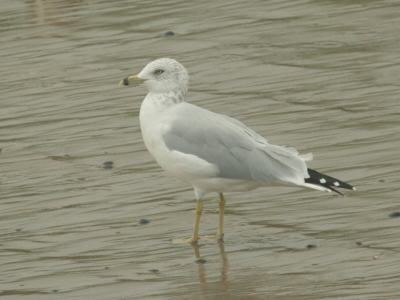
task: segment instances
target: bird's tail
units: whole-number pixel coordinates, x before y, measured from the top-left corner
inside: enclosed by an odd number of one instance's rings
[[[318,172],[309,168],[307,170],[310,177],[305,179],[305,186],[308,187],[320,190],[327,191],[333,191],[343,196],[343,194],[335,189],[336,187],[338,188],[342,188],[347,189],[356,190],[356,188],[347,183],[344,182],[337,179]]]

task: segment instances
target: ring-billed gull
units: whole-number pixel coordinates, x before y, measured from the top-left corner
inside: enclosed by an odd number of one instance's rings
[[[197,242],[199,238],[198,231],[203,205],[202,200],[207,193],[216,191],[219,195],[219,227],[216,236],[200,237],[204,239],[222,239],[224,232],[224,218],[225,200],[222,192],[246,191],[265,186],[299,186],[341,194],[334,187],[356,190],[351,185],[308,168],[305,162],[312,160],[312,154],[300,155],[296,149],[269,144],[265,139],[236,119],[209,111],[185,102],[189,84],[188,71],[174,59],[162,58],[149,63],[139,74],[124,78],[119,86],[143,83],[149,91],[140,108],[140,125],[146,147],[157,162],[167,173],[189,183],[193,186],[197,203],[195,224],[192,237],[184,240],[175,240],[175,242]]]

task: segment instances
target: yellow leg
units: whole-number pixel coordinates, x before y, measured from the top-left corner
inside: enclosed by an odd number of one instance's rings
[[[223,237],[224,233],[224,222],[225,204],[226,202],[224,197],[222,193],[219,194],[220,199],[219,204],[219,228],[217,233],[217,237],[218,235],[220,240]]]
[[[206,236],[201,237],[201,239],[208,240],[220,240],[223,238],[224,232],[224,221],[225,203],[225,199],[222,193],[219,193],[219,199],[220,197],[219,206],[219,226],[218,231],[216,235]]]
[[[198,233],[199,229],[200,221],[201,213],[202,215],[203,205],[202,200],[198,200],[197,202],[196,211],[196,218],[193,233],[192,237],[188,239],[179,239],[171,241],[174,243],[194,243],[198,241],[199,237]]]

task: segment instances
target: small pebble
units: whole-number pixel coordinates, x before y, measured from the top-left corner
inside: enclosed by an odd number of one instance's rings
[[[310,244],[305,247],[308,249],[312,249],[317,248],[317,245],[313,244]]]
[[[107,161],[103,163],[103,169],[110,169],[114,168],[114,163],[111,161]]]
[[[21,229],[16,229],[15,231],[19,232],[23,230]]]
[[[51,291],[54,293],[56,293],[60,290],[55,289]]]
[[[155,274],[159,274],[161,272],[157,269],[152,269],[148,271]]]
[[[67,157],[71,156],[68,154],[63,155],[66,157]]]
[[[199,259],[194,262],[197,264],[204,264],[207,262],[203,259]]]
[[[164,36],[168,37],[169,36],[173,36],[176,34],[172,31],[168,31],[164,33]]]
[[[356,245],[361,246],[363,245],[362,242],[356,242]]]
[[[110,267],[105,267],[105,270],[108,270],[109,268]]]
[[[78,180],[83,181],[87,178],[81,177],[83,178],[77,178]]]
[[[116,232],[116,234],[120,234],[120,232]]]
[[[139,224],[144,225],[150,223],[150,220],[148,219],[140,219]]]
[[[378,256],[373,256],[374,261],[375,260],[378,259]]]
[[[390,218],[395,218],[400,217],[400,212],[394,212],[388,215]]]
[[[380,180],[378,181],[382,183],[386,181],[384,179],[380,179]]]

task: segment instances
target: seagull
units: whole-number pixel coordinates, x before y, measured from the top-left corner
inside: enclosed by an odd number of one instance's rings
[[[224,234],[224,219],[225,203],[224,192],[242,192],[268,186],[282,186],[303,187],[322,191],[333,192],[342,195],[336,188],[356,190],[352,185],[318,172],[307,167],[306,162],[312,160],[312,154],[301,155],[294,148],[269,144],[266,139],[236,119],[210,111],[186,102],[189,84],[189,75],[183,65],[173,59],[162,58],[148,63],[139,74],[124,78],[118,85],[123,86],[144,84],[149,91],[142,103],[140,110],[140,125],[144,142],[148,150],[160,166],[169,174],[192,185],[197,202],[195,223],[192,236],[188,239],[173,240],[174,243],[196,243],[199,239],[210,240],[221,240]],[[205,194],[215,191],[219,196],[219,227],[216,235],[199,237],[199,228]]]

